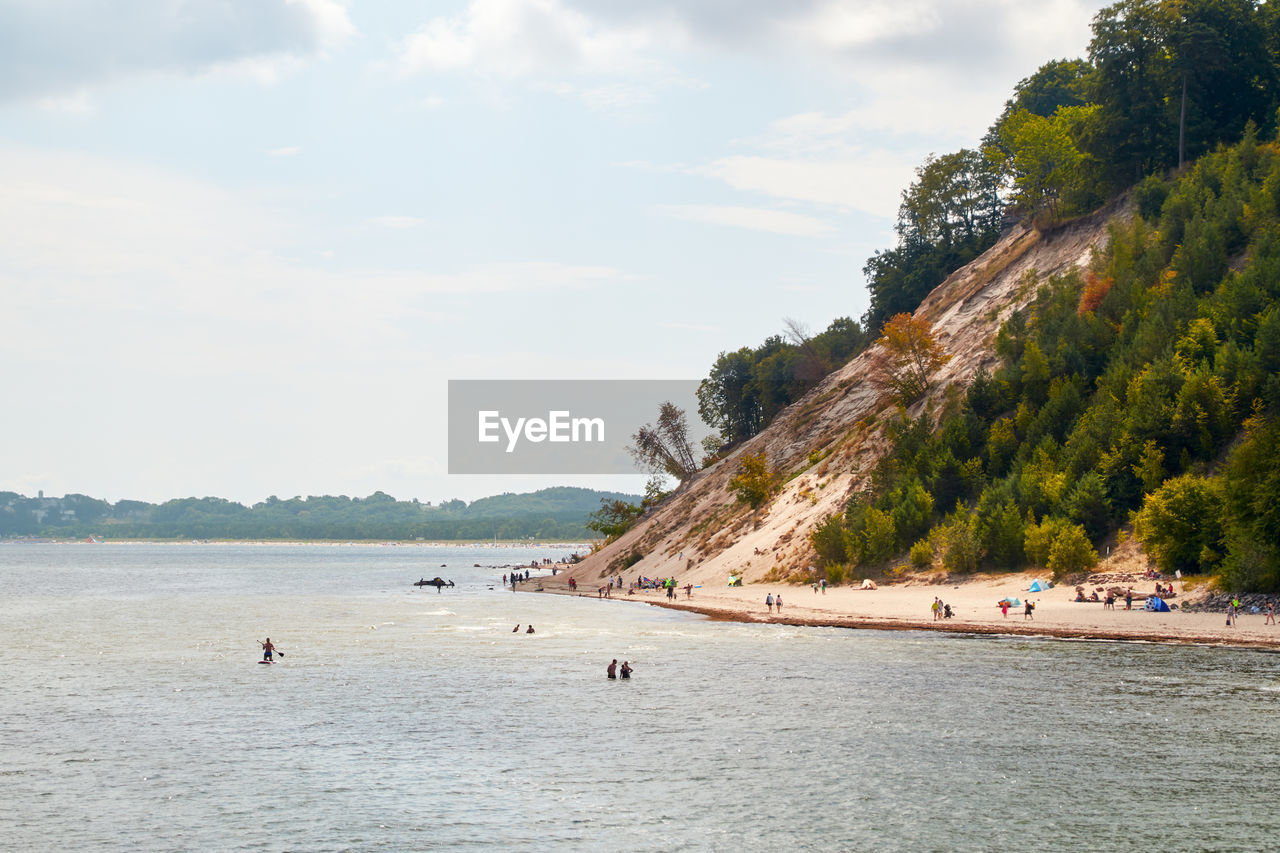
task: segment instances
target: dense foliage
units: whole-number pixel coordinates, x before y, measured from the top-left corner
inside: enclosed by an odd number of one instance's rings
[[[1046,566],[1063,575],[1094,563],[1094,546],[1133,518],[1137,535],[1153,558],[1168,571],[1216,573],[1233,589],[1280,589],[1280,145],[1259,142],[1251,128],[1239,144],[1202,157],[1176,182],[1146,187],[1145,215],[1113,228],[1112,241],[1087,272],[1051,280],[1000,329],[995,346],[1003,362],[993,375],[979,374],[936,423],[929,413],[912,420],[903,408],[886,430],[892,446],[875,471],[871,487],[813,536],[814,545],[824,562],[874,565],[925,541],[946,567],[959,571]]]
[[[896,224],[897,246],[876,252],[864,266],[871,304],[859,323],[842,318],[814,341],[820,357],[776,336],[757,348],[721,353],[700,393],[700,415],[731,445],[763,430],[777,412],[799,398],[824,375],[867,347],[892,316],[913,310],[945,277],[989,248],[1010,216],[1045,226],[1089,211],[1147,176],[1139,201],[1149,212],[1161,208],[1164,173],[1239,138],[1250,121],[1270,136],[1280,104],[1280,4],[1249,0],[1119,0],[1096,14],[1087,58],[1050,61],[1020,83],[978,147],[927,158],[903,194]]]
[[[334,496],[281,499],[273,496],[250,507],[220,498],[184,498],[157,504],[125,500],[113,504],[81,495],[68,495],[62,498],[27,498],[12,492],[0,492],[0,537],[18,536],[140,538],[331,540],[394,540],[585,539],[591,535],[587,525],[589,515],[603,500],[625,502],[634,496],[570,487],[557,487],[526,494],[504,494],[467,503],[456,499],[435,506],[417,501],[399,501],[379,491],[365,498]]]
[[[745,347],[733,352],[721,353],[707,378],[702,381],[698,390],[699,414],[704,422],[718,431],[722,444],[733,445],[754,435],[766,426],[779,411],[799,399],[825,376],[865,347],[866,336],[861,325],[848,318],[838,318],[822,333],[809,337],[797,329],[789,341],[780,336],[772,336],[755,349]]]

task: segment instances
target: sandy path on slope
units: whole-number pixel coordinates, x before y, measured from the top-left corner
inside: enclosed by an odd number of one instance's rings
[[[715,618],[803,625],[910,630],[939,630],[963,633],[1020,634],[1081,638],[1222,644],[1280,648],[1280,627],[1264,624],[1264,614],[1241,613],[1236,627],[1225,626],[1225,613],[1146,612],[1139,601],[1127,612],[1121,599],[1114,610],[1105,610],[1101,602],[1074,603],[1075,587],[1062,586],[1038,593],[1026,592],[1032,581],[1044,574],[1024,574],[981,576],[961,584],[883,583],[875,590],[863,590],[845,586],[814,594],[812,587],[783,584],[754,584],[736,588],[703,586],[687,598],[683,589],[674,603],[657,590],[613,591],[612,597],[701,613]],[[1026,601],[1029,596],[1037,604],[1031,620],[1025,619],[1022,608],[1011,608],[1005,618],[996,603],[1005,595]],[[930,608],[935,596],[952,606],[954,618],[934,621]],[[541,579],[545,592],[573,594],[559,577]],[[766,594],[783,597],[782,613],[767,611],[765,601]],[[595,597],[597,593],[580,583],[576,594]],[[1134,591],[1151,592],[1155,582],[1145,582]],[[1176,605],[1184,590],[1175,582],[1178,596],[1170,600]]]

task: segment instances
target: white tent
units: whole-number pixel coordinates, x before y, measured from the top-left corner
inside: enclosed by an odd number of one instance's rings
[[[868,589],[873,590],[877,589],[877,586],[873,580],[869,579],[863,579],[860,589]]]

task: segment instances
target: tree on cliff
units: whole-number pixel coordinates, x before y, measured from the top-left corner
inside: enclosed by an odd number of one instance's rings
[[[656,424],[645,424],[632,437],[635,444],[628,450],[641,467],[653,474],[667,474],[682,483],[700,469],[689,435],[685,411],[668,401],[661,404]]]
[[[883,327],[877,343],[883,347],[888,357],[882,372],[877,378],[882,385],[892,390],[897,400],[904,406],[909,405],[925,393],[930,386],[930,375],[952,358],[932,336],[929,321],[902,312],[890,319]]]
[[[748,503],[753,509],[757,509],[773,494],[777,487],[777,476],[769,469],[766,453],[762,451],[758,454],[744,454],[741,460],[739,472],[728,484],[729,489],[734,492],[740,502]]]

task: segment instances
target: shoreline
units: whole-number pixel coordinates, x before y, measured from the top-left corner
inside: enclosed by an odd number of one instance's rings
[[[616,591],[607,601],[624,601],[693,613],[718,621],[882,631],[930,631],[956,635],[1032,637],[1077,641],[1128,642],[1280,650],[1280,626],[1264,624],[1265,615],[1242,611],[1235,626],[1226,627],[1223,613],[1185,612],[1156,613],[1140,609],[1124,610],[1122,599],[1114,610],[1104,610],[1100,602],[1074,602],[1074,587],[1058,587],[1031,594],[1036,603],[1033,620],[1025,620],[1021,606],[1004,617],[995,603],[1006,595],[1024,597],[1035,574],[978,578],[954,585],[912,582],[881,585],[876,591],[834,586],[825,593],[814,593],[810,587],[782,584],[754,584],[740,588],[696,589],[692,599],[681,596],[672,602],[659,590]],[[595,598],[594,590],[570,590],[564,580],[540,577],[541,592]],[[929,607],[936,596],[953,605],[957,614],[951,619],[933,619]],[[766,612],[763,601],[767,594],[783,595],[785,613]]]

